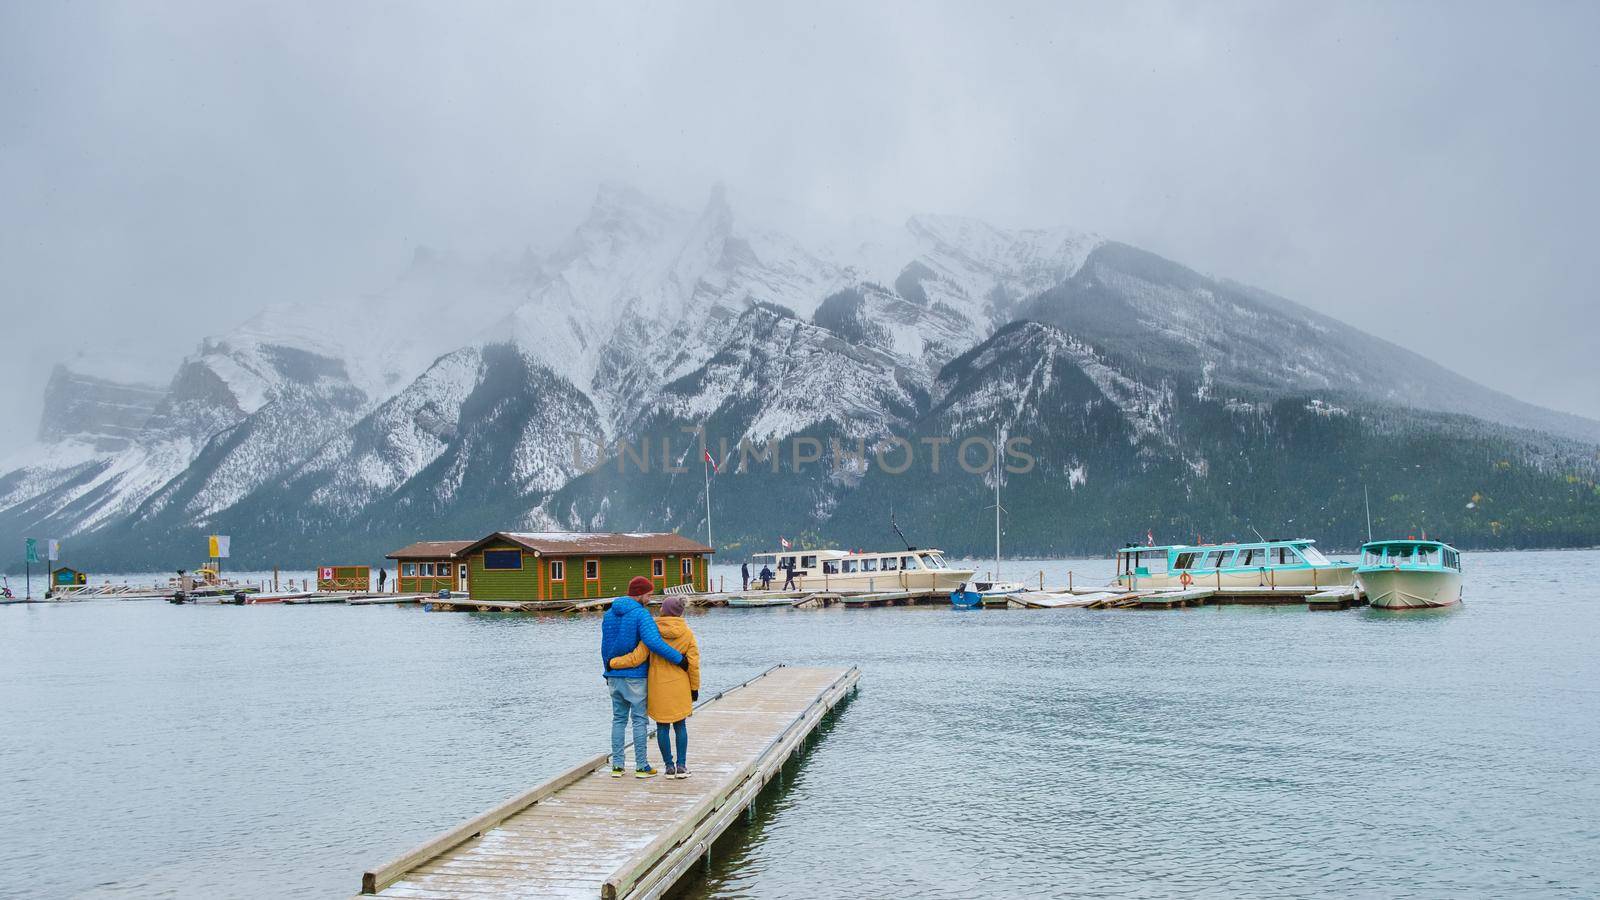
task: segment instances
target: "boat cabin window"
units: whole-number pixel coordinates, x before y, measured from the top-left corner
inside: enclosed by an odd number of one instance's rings
[[[942,558],[935,554],[927,553],[922,553],[920,557],[925,567],[931,569],[939,569],[946,568],[946,564]]]
[[[1309,545],[1297,548],[1306,561],[1313,565],[1322,566],[1329,565],[1330,561],[1314,547]]]
[[[899,560],[895,557],[887,557],[882,559],[881,565],[882,571],[896,571],[899,567]]]
[[[1225,560],[1233,555],[1233,550],[1216,550],[1207,553],[1204,562],[1198,567],[1206,569],[1214,569],[1223,567]]]
[[[795,567],[796,563],[796,557],[792,556],[783,556],[785,557],[780,557],[777,564],[779,569],[783,569],[787,568],[791,569]]]
[[[1437,565],[1439,561],[1437,550],[1435,547],[1422,546],[1417,548],[1416,555],[1416,562],[1418,565],[1431,566]]]
[[[1195,552],[1183,552],[1178,554],[1174,566],[1175,569],[1190,569],[1195,568],[1196,561],[1202,554]]]
[[[1459,553],[1451,549],[1442,549],[1443,566],[1460,571],[1461,567]]]
[[[1291,565],[1299,564],[1299,559],[1288,546],[1277,546],[1269,549],[1269,564],[1278,566]]]
[[[861,560],[861,572],[876,572],[878,569],[878,561],[875,557]]]
[[[1234,564],[1237,567],[1259,567],[1266,564],[1266,548],[1252,547],[1250,548],[1243,548],[1238,551],[1238,556]]]
[[[854,559],[841,560],[841,566],[842,572],[846,574],[855,573],[859,571],[859,561]]]
[[[800,556],[800,567],[808,570],[816,568],[817,564],[817,557],[813,555],[814,556]]]
[[[840,568],[838,560],[827,560],[823,562],[823,572],[826,574],[840,574]]]
[[[1381,565],[1383,561],[1383,547],[1369,547],[1363,553],[1362,565],[1367,566],[1374,566]]]
[[[914,570],[919,568],[916,557],[912,555],[900,556],[901,569],[906,570]]]

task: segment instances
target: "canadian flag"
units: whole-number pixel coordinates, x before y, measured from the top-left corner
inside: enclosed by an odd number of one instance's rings
[[[710,464],[711,468],[714,473],[720,474],[720,470],[716,462],[712,457],[707,448],[703,452],[705,462]]]
[[[1154,546],[1153,530],[1147,530],[1147,537],[1146,546]]]
[[[792,544],[786,538],[780,537],[780,543],[781,549],[787,550],[791,548]]]

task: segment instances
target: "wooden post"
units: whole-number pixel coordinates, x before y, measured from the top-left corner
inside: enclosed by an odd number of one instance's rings
[[[1044,574],[1041,569],[1039,572],[1039,590],[1042,592],[1044,589]]]
[[[1069,579],[1069,593],[1073,592],[1073,573],[1070,569],[1068,573]]]
[[[279,569],[275,564],[273,571],[273,591],[276,592],[279,590]]]

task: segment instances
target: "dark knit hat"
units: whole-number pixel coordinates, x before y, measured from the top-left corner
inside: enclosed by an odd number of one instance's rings
[[[682,616],[684,612],[685,604],[684,599],[680,596],[671,595],[663,597],[661,611],[663,616],[671,617]]]
[[[630,581],[627,588],[627,596],[636,598],[646,596],[653,592],[654,586],[651,580],[643,576],[635,576]]]

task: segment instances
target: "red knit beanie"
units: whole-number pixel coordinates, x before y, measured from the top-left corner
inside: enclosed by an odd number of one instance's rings
[[[643,576],[635,576],[630,581],[627,588],[627,596],[636,598],[647,596],[653,591],[654,586],[651,580]]]

